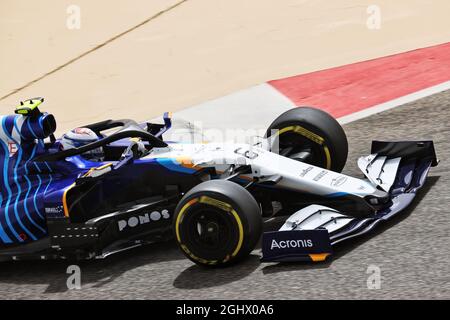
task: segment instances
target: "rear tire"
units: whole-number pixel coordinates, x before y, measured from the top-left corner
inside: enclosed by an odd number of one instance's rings
[[[222,180],[211,180],[200,184],[189,191],[181,200],[176,208],[173,222],[177,243],[185,255],[195,263],[202,266],[215,267],[231,265],[247,257],[255,247],[260,237],[262,230],[262,220],[260,208],[253,196],[243,187],[233,182]]]
[[[284,156],[337,172],[341,172],[345,165],[348,154],[348,142],[344,131],[340,124],[329,114],[321,110],[309,107],[296,107],[281,114],[269,127],[266,133],[266,137],[272,137],[272,145],[279,142],[279,152]],[[306,154],[306,158],[301,158]],[[272,132],[276,129],[276,133]]]

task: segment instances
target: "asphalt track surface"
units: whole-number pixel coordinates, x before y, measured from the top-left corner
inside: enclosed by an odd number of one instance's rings
[[[118,255],[103,261],[84,262],[79,264],[82,271],[82,288],[78,290],[68,290],[66,269],[69,263],[50,261],[0,263],[0,295],[6,299],[189,299],[333,299],[338,298],[389,299],[393,298],[406,299],[450,299],[450,259],[448,254],[450,217],[450,158],[450,90],[349,124],[345,126],[350,146],[349,162],[345,170],[347,174],[360,175],[355,163],[359,155],[368,154],[371,139],[434,139],[440,163],[438,167],[433,168],[427,183],[420,193],[410,210],[394,221],[380,228],[376,234],[338,248],[332,261],[318,264],[260,264],[258,250],[246,261],[232,268],[209,270],[202,269],[184,258],[172,242],[157,244]],[[371,264],[381,268],[381,288],[369,290],[367,286],[367,269]]]

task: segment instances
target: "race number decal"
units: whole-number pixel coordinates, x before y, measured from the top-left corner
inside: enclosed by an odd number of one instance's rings
[[[13,142],[8,142],[9,155],[10,157],[14,156],[17,152],[18,150],[17,145]]]

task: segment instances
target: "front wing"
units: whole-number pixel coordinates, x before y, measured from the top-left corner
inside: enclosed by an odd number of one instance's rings
[[[298,211],[288,218],[280,230],[263,233],[262,244],[262,262],[306,261],[323,261],[332,255],[332,247],[339,243],[371,232],[378,225],[390,219],[400,213],[411,204],[417,192],[424,184],[430,168],[438,164],[432,141],[415,141],[389,142],[373,141],[371,155],[359,159],[358,164],[368,180],[378,188],[388,192],[391,200],[388,205],[378,210],[374,214],[364,217],[354,217],[351,212],[340,212],[332,208],[318,205],[311,205]]]

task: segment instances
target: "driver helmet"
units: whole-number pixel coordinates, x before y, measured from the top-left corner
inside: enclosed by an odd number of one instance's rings
[[[100,139],[95,132],[88,128],[76,128],[63,135],[61,139],[61,146],[62,150],[66,150],[74,148],[78,148],[83,146],[97,141]],[[97,148],[82,154],[85,159],[92,161],[104,161],[104,152],[102,147]]]

